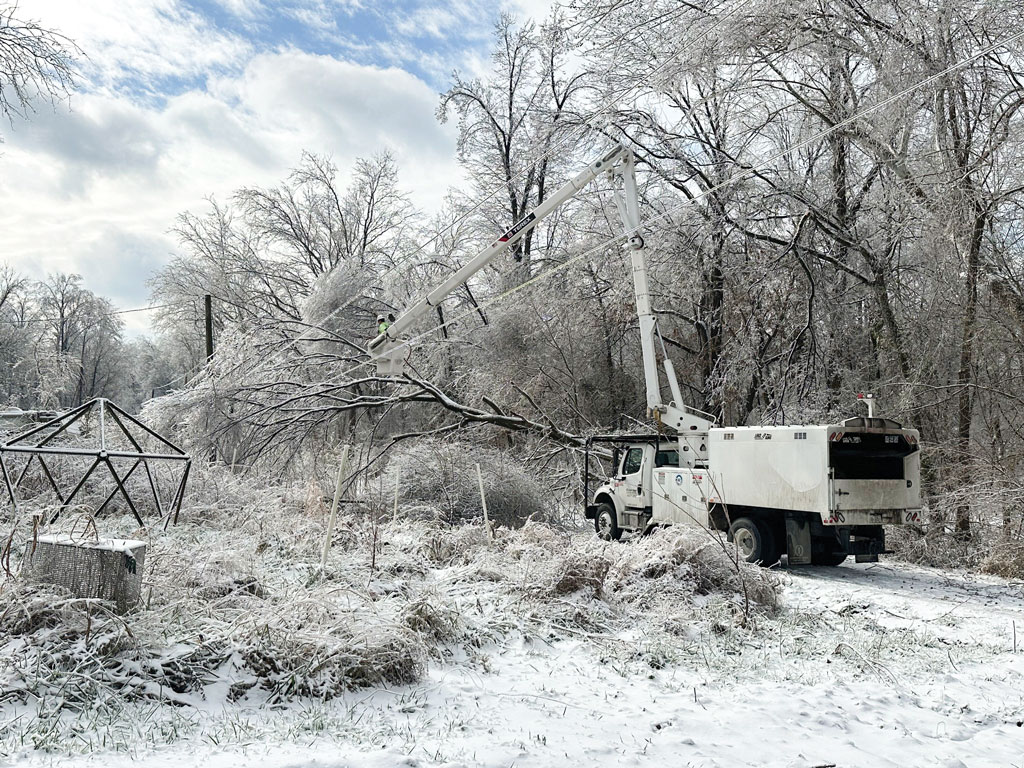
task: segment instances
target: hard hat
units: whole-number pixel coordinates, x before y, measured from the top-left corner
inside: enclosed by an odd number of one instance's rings
[[[377,322],[384,322],[385,319],[383,315],[379,315],[377,318]]]

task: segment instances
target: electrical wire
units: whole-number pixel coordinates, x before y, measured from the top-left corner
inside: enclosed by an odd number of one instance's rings
[[[99,313],[98,317],[107,317],[149,311],[177,306],[191,302],[191,300],[183,300],[181,301],[168,303]],[[60,322],[62,318],[56,317],[33,317],[20,320],[5,318],[0,318],[0,321],[20,327],[24,325],[36,323],[49,323]],[[93,315],[91,319],[97,317]]]
[[[601,134],[601,130],[593,122],[618,101],[644,82],[654,77],[695,46],[704,41],[751,0],[740,0],[726,12],[713,17],[714,23],[711,29],[696,36],[686,45],[665,59],[659,66],[622,92],[607,98],[590,117],[583,121],[579,134],[571,137],[574,143],[585,137],[588,128]],[[401,264],[395,264],[377,279],[382,283],[401,267],[405,267],[408,261],[434,243],[446,232],[465,220],[498,195],[507,190],[507,186],[497,188],[482,198],[469,209],[440,230],[406,257]],[[313,330],[326,330],[317,325],[293,338],[281,342],[278,349],[268,358],[263,358],[255,363],[249,373],[258,373],[261,367],[265,368],[299,342],[307,339],[306,334]],[[319,321],[321,325],[352,305],[358,298],[358,293],[340,305]],[[555,152],[564,148],[567,143],[564,136],[562,142],[551,147],[538,158],[537,163],[550,158]],[[183,374],[156,388],[162,389],[187,378],[188,374]],[[222,375],[231,375],[248,361],[240,361]],[[608,76],[614,64],[614,60],[603,75]],[[628,30],[619,37],[623,40],[632,30]],[[527,172],[523,171],[514,178],[519,179]]]
[[[977,52],[971,56],[892,95],[779,152],[758,164],[749,167],[714,186],[706,189],[634,227],[620,233],[570,258],[556,266],[500,294],[478,302],[480,310],[506,299],[527,287],[557,274],[590,255],[628,238],[650,224],[667,218],[699,200],[711,194],[756,174],[780,159],[809,145],[814,143],[884,107],[896,102],[908,95],[934,82],[1003,47],[1007,47],[1024,37],[1024,30]],[[402,342],[392,349],[400,350],[427,336],[477,313],[478,307],[467,311]],[[372,359],[359,363],[340,375],[346,379],[358,369],[373,363]]]

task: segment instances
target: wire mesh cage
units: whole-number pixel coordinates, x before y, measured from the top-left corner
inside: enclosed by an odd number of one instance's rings
[[[76,597],[108,600],[118,613],[125,613],[138,603],[141,593],[142,576],[147,545],[141,541],[117,539],[101,539],[93,541],[82,541],[65,534],[39,535],[27,542],[21,575],[28,580],[57,585],[66,589]]]

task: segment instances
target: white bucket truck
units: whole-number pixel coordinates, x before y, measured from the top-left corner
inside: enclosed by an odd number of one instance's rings
[[[712,428],[706,433],[707,459],[690,467],[679,460],[678,442],[658,435],[596,438],[595,442],[614,442],[613,475],[595,491],[585,515],[594,520],[598,534],[607,539],[618,539],[624,531],[645,532],[656,526],[680,524],[726,533],[745,560],[773,564],[786,554],[790,564],[837,565],[853,554],[858,562],[875,561],[885,549],[884,526],[914,522],[921,518],[919,433],[886,418],[862,417],[831,425]]]
[[[884,549],[884,525],[918,520],[920,513],[920,457],[917,432],[873,415],[872,401],[868,398],[868,416],[848,419],[841,424],[718,428],[710,415],[685,406],[672,362],[665,353],[650,300],[633,154],[617,145],[582,171],[368,342],[368,351],[382,376],[402,376],[410,343],[402,337],[467,280],[518,243],[535,226],[600,175],[608,172],[618,184],[615,201],[625,229],[624,239],[630,253],[649,417],[658,425],[657,434],[593,439],[618,443],[613,477],[598,489],[585,511],[602,537],[616,540],[625,531],[644,532],[657,525],[683,524],[726,533],[744,559],[771,564],[786,554],[790,563],[838,564],[852,553],[859,561],[875,560]],[[670,398],[663,398],[658,361],[658,348]],[[586,481],[588,499],[590,454],[588,449]]]

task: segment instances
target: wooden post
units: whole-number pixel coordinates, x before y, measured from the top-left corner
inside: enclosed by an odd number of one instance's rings
[[[349,452],[349,446],[347,443],[343,448],[336,483],[332,506],[327,527],[321,561],[321,568],[325,570],[334,529],[337,512],[339,505],[343,481],[347,473]]]
[[[476,470],[480,492],[483,512],[484,524],[487,535],[489,539],[493,538],[490,525],[482,475],[479,463],[476,463]]]

